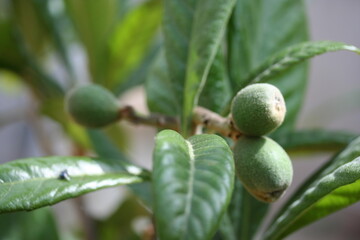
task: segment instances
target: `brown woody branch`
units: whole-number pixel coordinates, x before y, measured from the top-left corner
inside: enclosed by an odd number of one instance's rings
[[[237,130],[234,125],[231,117],[226,118],[221,116],[214,112],[202,107],[195,107],[193,114],[193,124],[196,126],[202,126],[209,132],[219,133],[224,136],[229,137],[236,140],[243,134]],[[155,127],[165,129],[170,129],[174,130],[179,131],[180,127],[180,123],[178,118],[164,115],[160,114],[152,113],[149,115],[144,115],[136,112],[132,106],[125,106],[119,110],[120,119],[128,121],[135,124],[141,124]]]

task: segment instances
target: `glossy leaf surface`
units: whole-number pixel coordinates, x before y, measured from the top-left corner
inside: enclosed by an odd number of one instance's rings
[[[267,232],[267,239],[281,239],[300,228],[345,207],[350,205],[360,200],[360,137],[353,141],[340,153],[305,182],[284,206],[275,220],[271,225]]]
[[[157,229],[159,238],[168,240],[179,239],[185,239],[200,240],[210,239],[217,229],[220,220],[230,200],[231,193],[233,188],[234,174],[234,166],[232,153],[226,142],[221,138],[215,135],[196,135],[186,140],[177,132],[170,130],[164,130],[157,135],[154,156],[154,161],[153,184],[155,200],[154,210]]]
[[[54,204],[60,201],[103,188],[135,183],[141,182],[146,179],[148,173],[140,168],[129,164],[121,166],[107,164],[103,161],[86,157],[46,157],[42,158],[33,158],[14,161],[0,165],[0,212],[6,212],[24,210],[30,210],[41,207]]]

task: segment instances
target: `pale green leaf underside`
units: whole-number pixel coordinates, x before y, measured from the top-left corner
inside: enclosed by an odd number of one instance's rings
[[[44,157],[19,160],[0,165],[0,212],[6,212],[24,210],[30,210],[48,205],[51,205],[63,200],[81,195],[85,193],[108,187],[141,182],[146,179],[147,173],[140,168],[129,164],[120,167],[116,165],[109,165],[100,160],[84,157]],[[127,171],[123,171],[124,167]]]
[[[185,140],[181,135],[174,131],[168,130],[164,130],[157,135],[154,156],[154,162],[153,183],[155,200],[154,209],[159,238],[166,240],[180,239],[203,240],[209,239],[215,232],[222,216],[230,200],[231,193],[233,188],[234,174],[234,166],[232,153],[229,147],[223,139],[215,135],[197,135]]]
[[[267,239],[282,239],[294,231],[319,219],[360,200],[360,138],[357,138],[344,150],[333,159],[320,170],[311,177],[285,205],[280,212],[276,219],[267,232]]]
[[[324,41],[317,42],[306,42],[291,46],[286,49],[275,54],[268,59],[261,65],[255,69],[245,81],[245,84],[260,82],[263,82],[285,71],[289,68],[297,64],[315,56],[323,54],[328,52],[332,52],[341,50],[345,50],[352,51],[356,53],[360,54],[360,49],[353,46],[338,42]]]

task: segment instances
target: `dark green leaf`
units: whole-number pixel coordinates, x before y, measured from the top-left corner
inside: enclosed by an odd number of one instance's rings
[[[0,68],[2,68],[10,70],[18,73],[21,72],[22,67],[24,66],[25,62],[16,45],[12,32],[10,21],[6,21],[2,19],[1,18],[0,27],[0,33],[1,37],[0,40]]]
[[[220,114],[225,114],[227,109],[226,108],[229,104],[231,100],[232,95],[232,91],[229,79],[227,73],[225,64],[225,60],[222,52],[219,51],[214,60],[209,73],[208,78],[201,94],[199,101],[199,105],[200,105]]]
[[[249,240],[253,238],[268,210],[269,204],[264,203],[257,200],[250,195],[242,185],[238,179],[235,180],[235,186],[231,202],[228,210],[233,227],[235,236],[240,240]]]
[[[166,55],[171,79],[174,84],[175,93],[179,98],[181,104],[182,114],[182,131],[187,135],[190,125],[190,118],[194,107],[197,103],[202,89],[205,83],[212,63],[214,59],[223,36],[229,16],[236,0],[226,0],[222,1],[210,0],[166,0],[165,4],[164,31]]]
[[[344,147],[358,136],[355,134],[337,131],[333,131],[316,129],[311,130],[299,130],[281,134],[276,133],[272,135],[272,138],[280,144],[285,150],[290,151],[310,151],[329,150],[333,151],[335,150],[339,150]]]
[[[17,26],[13,25],[13,30],[12,32],[15,43],[16,41],[16,46],[20,54],[26,65],[21,69],[23,74],[24,78],[33,89],[39,96],[43,98],[47,98],[60,97],[64,95],[64,90],[62,86],[51,76],[46,73],[38,61],[35,56],[31,51],[26,43],[23,35],[20,30]]]
[[[284,72],[289,68],[295,65],[315,56],[330,52],[342,50],[346,50],[355,52],[360,54],[360,49],[353,46],[338,42],[322,41],[317,42],[308,42],[297,44],[277,53],[269,58],[262,64],[253,71],[245,80],[244,84],[247,84],[259,82],[263,82],[276,76]]]
[[[130,164],[116,165],[107,164],[103,161],[86,157],[46,157],[42,158],[33,158],[14,161],[0,165],[0,212],[6,212],[24,210],[30,210],[41,207],[54,204],[60,201],[103,188],[126,184],[142,182],[148,178],[148,173],[140,168]],[[124,167],[127,171],[123,171]]]
[[[289,46],[302,42],[307,41],[308,37],[305,11],[305,7],[303,1],[282,0],[238,0],[232,17],[230,21],[228,36],[228,62],[230,77],[234,91],[234,94],[246,85],[246,79],[250,73],[259,67],[264,61],[277,52]],[[285,98],[287,106],[287,116],[284,123],[277,131],[289,130],[294,126],[297,115],[302,102],[306,84],[307,74],[307,66],[302,64],[294,68],[292,68],[272,80],[271,83],[279,87]]]
[[[149,109],[153,112],[165,114],[175,116],[180,113],[179,106],[180,104],[178,96],[176,95],[169,77],[166,60],[163,49],[161,50],[153,63],[147,78],[145,87],[146,87],[147,102]]]
[[[215,239],[228,240],[238,240],[236,233],[234,229],[233,223],[232,223],[229,215],[228,212],[225,212],[220,223],[219,232],[218,231],[219,238],[212,238],[215,240]]]
[[[52,240],[56,240],[60,239],[58,232],[56,228],[56,224],[52,213],[49,208],[42,208],[37,210],[29,212],[25,212],[7,213],[0,215],[0,227],[1,239],[12,240]]]
[[[234,164],[231,150],[225,141],[220,137],[216,135],[196,135],[186,140],[181,135],[174,131],[170,130],[164,130],[157,135],[154,156],[153,186],[155,199],[154,208],[156,224],[159,238],[168,240],[179,239],[203,240],[210,239],[217,229],[220,220],[229,203],[233,187],[234,175]]]
[[[305,226],[317,220],[354,203],[360,200],[360,138],[357,138],[349,144],[346,148],[306,181],[284,206],[267,231],[267,239],[281,239],[300,228]]]

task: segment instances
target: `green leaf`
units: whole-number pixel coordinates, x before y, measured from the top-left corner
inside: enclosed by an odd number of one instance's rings
[[[229,203],[233,187],[234,175],[234,164],[231,150],[225,141],[220,137],[216,135],[196,135],[186,140],[177,132],[170,130],[164,130],[157,135],[154,156],[153,186],[155,199],[154,206],[155,219],[159,238],[168,240],[179,239],[185,239],[200,240],[210,239],[217,229],[220,220]]]
[[[207,108],[222,115],[226,113],[226,108],[229,104],[231,100],[232,95],[232,91],[229,78],[227,74],[226,66],[224,57],[222,51],[219,51],[214,60],[210,69],[209,73],[208,78],[199,99],[199,105]]]
[[[18,50],[25,63],[22,69],[22,75],[27,83],[31,86],[34,91],[42,98],[48,99],[58,97],[64,96],[64,89],[53,77],[46,73],[29,47],[23,35],[20,30],[16,25],[12,25],[13,40],[16,44],[16,47]]]
[[[107,75],[102,83],[110,89],[116,87],[125,80],[127,76],[131,73],[146,55],[153,41],[161,22],[162,12],[162,5],[160,0],[152,0],[151,1],[147,1],[135,8],[123,17],[125,18],[115,27],[114,32],[109,40],[109,62],[107,66]]]
[[[64,65],[69,75],[71,82],[69,83],[74,83],[75,79],[74,72],[70,59],[65,39],[63,32],[63,24],[65,20],[63,15],[59,16],[51,12],[50,7],[50,0],[32,0],[33,5],[35,6],[38,17],[44,25],[52,39],[52,43],[59,55],[60,59]]]
[[[259,82],[263,82],[272,78],[284,72],[291,67],[306,60],[315,56],[330,52],[342,50],[346,50],[355,52],[360,54],[360,50],[354,46],[338,42],[322,41],[317,42],[308,42],[297,44],[275,54],[268,59],[262,64],[253,71],[245,80],[244,84],[247,84]]]
[[[34,0],[31,0],[24,2],[20,0],[13,0],[10,5],[11,13],[10,18],[12,22],[18,29],[22,34],[26,43],[28,44],[28,47],[32,53],[36,56],[42,55],[45,51],[45,48],[49,35],[44,22],[40,17],[37,10],[37,6],[34,4]]]
[[[57,230],[55,220],[51,211],[49,208],[42,208],[37,210],[29,212],[25,212],[7,213],[0,215],[0,230],[2,239],[11,240],[35,240],[59,240],[59,234]]]
[[[284,206],[267,231],[266,235],[268,239],[281,239],[300,228],[305,226],[336,211],[348,206],[360,200],[360,137],[350,143],[346,148],[306,181]]]
[[[146,55],[142,60],[140,64],[132,71],[126,79],[115,88],[114,93],[118,96],[130,89],[136,86],[141,85],[145,83],[148,77],[148,75],[153,64],[157,57],[160,50],[160,44],[157,43],[152,46]]]
[[[257,200],[250,195],[242,185],[240,181],[236,178],[235,186],[231,202],[228,210],[232,224],[233,224],[234,234],[239,240],[249,240],[253,238],[266,214],[269,206],[269,204],[264,203]]]
[[[305,7],[303,1],[281,0],[238,0],[229,24],[228,37],[228,64],[230,77],[234,91],[233,95],[247,84],[246,79],[250,73],[259,67],[264,61],[277,52],[289,46],[308,40]],[[307,66],[303,63],[272,79],[271,83],[277,86],[283,92],[287,106],[287,114],[284,124],[276,131],[285,131],[293,128],[304,96],[307,76]]]
[[[107,164],[103,161],[86,157],[46,157],[42,158],[33,158],[14,161],[0,165],[0,212],[6,212],[24,210],[30,210],[45,206],[54,204],[60,201],[103,188],[126,184],[142,182],[148,178],[148,173],[140,168],[133,165],[113,165]],[[127,171],[123,171],[124,167]]]
[[[187,134],[190,127],[191,116],[194,106],[197,104],[199,96],[204,85],[212,63],[214,59],[226,28],[225,26],[231,13],[235,0],[226,0],[222,1],[210,0],[165,0],[164,26],[165,46],[166,54],[170,76],[173,83],[176,96],[178,96],[181,104],[182,114],[182,129],[183,133]]]
[[[64,2],[69,16],[73,24],[78,36],[85,48],[88,56],[90,72],[94,81],[100,83],[104,80],[104,73],[109,60],[107,45],[108,40],[114,30],[118,15],[118,2],[122,2],[115,0],[91,1],[85,0],[65,0]]]
[[[15,43],[14,38],[12,34],[12,30],[11,26],[10,21],[6,21],[2,19],[1,18],[0,25],[0,35],[2,36],[0,39],[0,68],[2,68],[10,70],[18,73],[21,72],[22,67],[24,66],[25,62]]]
[[[353,140],[358,136],[352,133],[343,132],[337,131],[333,131],[317,129],[312,129],[308,130],[301,130],[293,131],[286,133],[277,134],[276,132],[271,137],[280,144],[285,150],[290,151],[319,151],[328,150],[332,151],[339,150],[349,144]]]
[[[214,240],[236,240],[238,239],[236,235],[235,231],[228,212],[225,212],[220,223],[219,230],[213,239]]]
[[[147,99],[147,104],[149,108],[152,112],[165,114],[173,116],[177,116],[180,112],[179,106],[180,104],[178,96],[176,95],[171,81],[170,80],[164,51],[161,49],[151,67],[146,80],[146,86],[145,84]]]

